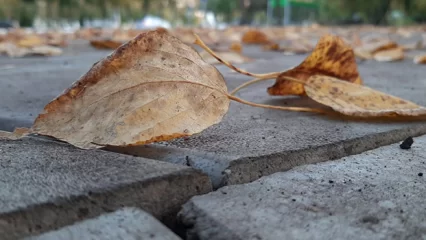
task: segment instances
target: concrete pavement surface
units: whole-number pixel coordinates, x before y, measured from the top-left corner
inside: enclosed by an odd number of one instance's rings
[[[206,195],[193,197],[183,208],[179,215],[182,221],[188,228],[188,239],[213,240],[231,239],[252,240],[262,239],[275,240],[287,239],[292,240],[313,239],[317,240],[340,239],[375,239],[379,240],[420,239],[426,238],[426,167],[426,136],[415,138],[411,150],[402,150],[398,143],[337,160],[298,167],[286,172],[277,173],[248,184],[228,186]]]
[[[183,232],[187,230],[187,239],[304,239],[420,239],[425,238],[425,230],[424,181],[425,137],[416,138],[411,150],[402,150],[395,144],[411,136],[420,136],[426,133],[426,122],[409,122],[364,121],[313,114],[256,108],[232,102],[229,112],[221,122],[196,135],[182,139],[136,147],[105,149],[127,155],[98,150],[84,151],[65,144],[44,139],[28,138],[16,141],[0,140],[0,239],[17,239],[35,235],[49,239],[65,232],[93,231],[99,223],[115,224],[128,217],[138,222],[141,216],[151,215],[185,239]],[[20,59],[0,58],[0,130],[12,130],[16,127],[29,126],[46,104],[74,82],[95,63],[111,51],[94,50],[85,42],[70,44],[63,56],[48,58],[32,57]],[[426,106],[424,66],[414,64],[410,58],[400,62],[384,63],[372,61],[359,62],[359,70],[366,85]],[[254,72],[261,73],[284,70],[299,64],[307,55],[288,56],[275,52],[263,52],[260,47],[244,47],[244,54],[257,60],[239,67]],[[268,96],[265,89],[274,83],[270,81],[254,85],[236,94],[241,98],[258,103],[288,106],[305,106],[324,107],[306,98]],[[219,65],[230,90],[250,79]],[[181,223],[176,225],[176,214],[186,202],[179,216]],[[188,201],[192,196],[206,194],[214,189],[218,190]],[[124,229],[118,225],[116,232],[103,232],[109,235]],[[139,210],[122,210],[123,207],[134,207]],[[125,231],[132,233],[130,226]]]

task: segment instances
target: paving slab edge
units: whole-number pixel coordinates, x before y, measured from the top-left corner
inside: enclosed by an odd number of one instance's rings
[[[3,214],[0,217],[0,224],[8,226],[6,234],[7,238],[1,239],[14,239],[43,233],[63,227],[68,226],[80,221],[100,216],[100,215],[118,210],[124,207],[134,207],[139,208],[152,215],[168,227],[172,229],[176,229],[176,217],[183,204],[187,202],[190,198],[197,195],[202,195],[211,192],[211,185],[207,184],[201,184],[201,186],[210,186],[203,188],[195,187],[194,192],[196,194],[189,196],[183,196],[179,195],[180,188],[173,185],[182,183],[182,177],[185,176],[187,182],[191,182],[202,177],[206,181],[210,182],[210,179],[203,173],[197,170],[188,168],[178,172],[167,174],[168,182],[155,180],[164,180],[164,176],[160,177],[154,177],[139,183],[133,183],[115,187],[106,192],[91,192],[85,196],[79,196],[68,198],[60,198],[53,203],[47,203],[35,205],[31,207]],[[155,201],[147,202],[145,196],[154,192],[164,184],[170,185],[166,188],[171,189],[165,195],[166,197],[172,194],[170,191],[176,191],[174,201]],[[41,219],[50,218],[55,218],[52,224],[41,221]],[[129,192],[133,194],[137,194],[137,198],[128,198]],[[165,199],[160,196],[156,199]],[[180,204],[174,204],[177,200]],[[63,218],[64,214],[68,218]]]
[[[260,178],[277,172],[286,171],[298,166],[322,162],[332,160],[336,160],[348,156],[358,154],[384,146],[396,143],[404,140],[409,137],[417,137],[426,134],[426,125],[418,125],[420,126],[402,128],[380,133],[376,133],[340,142],[327,144],[322,146],[306,149],[284,152],[252,158],[242,158],[234,160],[230,163],[229,167],[224,171],[225,175],[221,184],[223,186],[248,183],[256,180]]]
[[[204,152],[199,150],[154,144],[145,146],[140,146],[133,148],[111,148],[106,150],[110,151],[169,162],[176,164],[187,165],[206,173],[210,177],[214,190],[224,186],[248,183],[256,180],[262,177],[278,172],[289,170],[294,167],[309,164],[339,159],[350,155],[359,154],[363,152],[402,141],[408,137],[416,137],[426,134],[426,125],[417,125],[383,132],[370,134],[360,137],[332,143],[310,148],[304,148],[297,150],[282,151],[277,153],[259,156],[238,158],[237,156],[227,156],[221,153]]]

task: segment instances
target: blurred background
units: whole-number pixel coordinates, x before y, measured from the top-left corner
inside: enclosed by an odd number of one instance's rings
[[[317,23],[330,25],[355,24],[371,24],[401,26],[421,23],[426,21],[426,0],[276,0],[0,0],[0,27],[32,27],[41,31],[48,28],[73,31],[82,27],[89,27],[112,28],[120,26],[138,28],[196,26],[223,28],[232,25],[267,25],[308,24]]]

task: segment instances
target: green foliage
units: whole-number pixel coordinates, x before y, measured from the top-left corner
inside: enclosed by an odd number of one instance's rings
[[[219,17],[228,22],[233,20],[234,17],[237,9],[237,0],[210,0],[208,3],[207,8],[208,10],[213,12],[217,14]]]

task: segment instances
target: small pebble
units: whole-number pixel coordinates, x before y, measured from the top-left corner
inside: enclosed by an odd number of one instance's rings
[[[333,180],[329,180],[330,185],[331,184],[335,182]]]
[[[423,173],[418,173],[418,176],[422,177],[423,175]]]
[[[400,145],[400,148],[406,150],[410,149],[412,145],[414,142],[413,138],[411,137],[409,137],[403,141]]]

